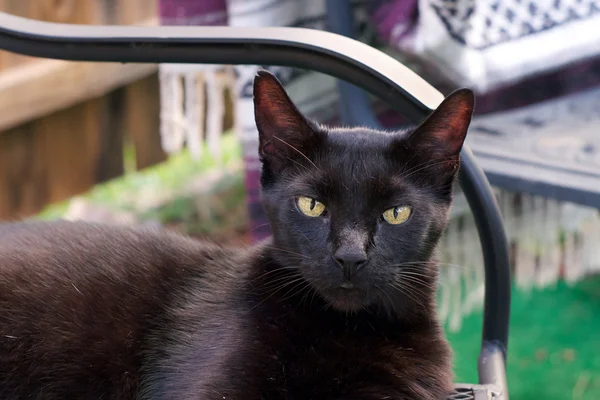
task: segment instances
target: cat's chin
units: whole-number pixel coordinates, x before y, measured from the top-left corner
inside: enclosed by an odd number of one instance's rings
[[[335,309],[342,312],[356,312],[366,307],[372,303],[372,299],[367,294],[364,290],[354,288],[350,289],[341,287],[339,288],[331,289],[321,294],[327,303],[331,305]]]

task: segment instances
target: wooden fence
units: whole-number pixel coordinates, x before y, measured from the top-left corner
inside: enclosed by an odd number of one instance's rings
[[[131,143],[135,148],[136,168],[140,169],[165,160],[165,155],[160,148],[159,125],[159,89],[156,65],[107,63],[80,63],[32,58],[0,51],[0,220],[17,219],[32,215],[46,205],[86,191],[96,184],[124,173],[124,143]],[[87,24],[157,24],[157,0],[0,0],[0,10],[17,15],[52,22]]]

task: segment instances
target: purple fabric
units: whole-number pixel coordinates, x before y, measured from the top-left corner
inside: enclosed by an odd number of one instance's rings
[[[591,58],[570,64],[555,70],[539,73],[508,85],[503,86],[482,94],[477,94],[475,114],[484,114],[522,107],[568,95],[593,87],[600,86],[600,55]],[[440,80],[438,76],[433,74],[425,65],[418,73],[426,80],[443,93],[447,95],[458,87],[456,83]]]
[[[159,12],[160,20],[162,25],[228,25],[226,0],[159,0]]]
[[[396,43],[411,33],[418,19],[418,0],[391,0],[385,2],[376,9],[372,17],[373,24],[381,39],[388,43]]]
[[[269,236],[271,233],[270,225],[264,212],[260,198],[260,170],[254,169],[246,168],[245,173],[245,178],[246,198],[249,220],[249,229],[250,237],[253,242],[258,242]],[[246,165],[256,160],[246,160]]]
[[[600,55],[593,58],[568,65],[557,70],[538,74],[515,84],[497,89],[477,97],[477,113],[481,114],[511,109],[525,106],[567,95],[596,86],[600,85]]]

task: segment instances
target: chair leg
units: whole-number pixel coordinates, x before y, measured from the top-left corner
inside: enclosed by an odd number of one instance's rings
[[[338,81],[338,85],[340,96],[340,119],[343,125],[357,125],[368,126],[374,128],[380,127],[380,123],[371,109],[368,98],[365,92],[355,86],[343,81]],[[354,19],[352,6],[350,0],[326,0],[326,6],[327,28],[330,32],[353,38],[354,34]]]

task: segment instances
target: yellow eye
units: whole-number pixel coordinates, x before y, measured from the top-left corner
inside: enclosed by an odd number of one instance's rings
[[[387,210],[382,215],[384,220],[390,224],[394,225],[398,225],[403,223],[407,221],[410,216],[412,212],[411,208],[408,206],[397,206],[399,207],[394,207]]]
[[[324,204],[312,198],[307,197],[303,196],[297,197],[297,205],[299,210],[305,215],[311,217],[318,217],[324,214],[326,208]]]

